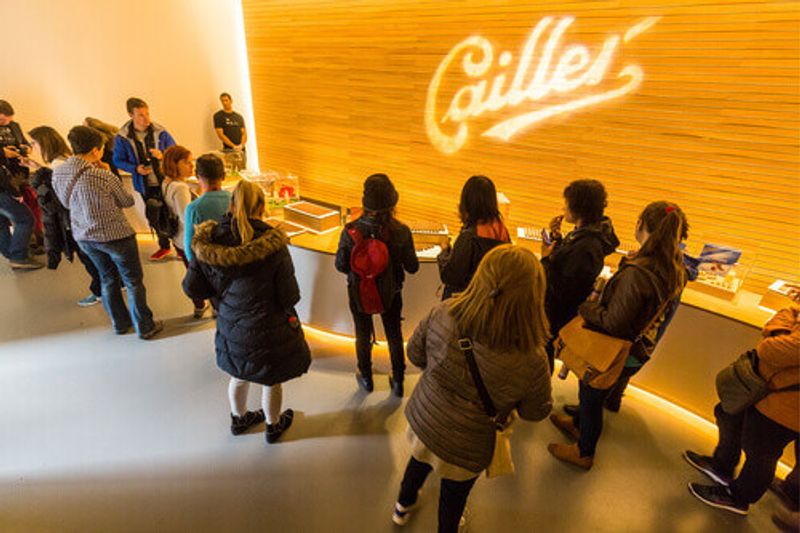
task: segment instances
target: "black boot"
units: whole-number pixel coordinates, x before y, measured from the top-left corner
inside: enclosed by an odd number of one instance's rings
[[[389,379],[389,385],[392,392],[397,398],[402,398],[404,394],[403,379],[396,380],[390,376]]]
[[[356,373],[356,380],[358,384],[361,389],[368,393],[372,392],[374,390],[374,386],[373,379],[371,375],[364,375],[360,373]]]

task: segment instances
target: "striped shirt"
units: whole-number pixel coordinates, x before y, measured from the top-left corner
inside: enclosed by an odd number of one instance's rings
[[[121,209],[134,206],[134,199],[124,188],[120,179],[111,172],[94,166],[77,156],[73,156],[53,170],[52,185],[58,199],[69,211],[73,235],[76,241],[109,242],[129,237],[136,234]]]

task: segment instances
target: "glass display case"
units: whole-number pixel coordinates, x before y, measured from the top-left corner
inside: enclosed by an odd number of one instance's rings
[[[283,175],[276,171],[268,170],[261,172],[253,173],[245,171],[239,173],[245,178],[260,186],[264,192],[268,203],[268,207],[272,215],[286,205],[298,201],[300,198],[299,180],[297,176],[290,174]]]
[[[685,258],[685,263],[688,269],[696,271],[697,279],[687,285],[693,289],[726,300],[733,300],[742,287],[745,280],[751,269],[757,255],[758,245],[753,242],[733,236],[708,236],[701,233],[693,233],[690,238],[690,243],[684,248]]]

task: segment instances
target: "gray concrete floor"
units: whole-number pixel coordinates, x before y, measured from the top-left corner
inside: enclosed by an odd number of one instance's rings
[[[390,398],[385,378],[381,375],[371,396],[358,393],[352,376],[353,356],[349,346],[319,335],[309,334],[315,358],[310,374],[285,385],[284,402],[299,414],[281,444],[266,446],[263,425],[251,434],[235,437],[230,435],[225,375],[216,368],[213,353],[213,321],[190,319],[191,305],[180,293],[181,263],[145,264],[149,300],[157,316],[167,320],[166,332],[151,343],[113,335],[101,306],[81,310],[74,302],[86,295],[87,278],[80,265],[63,263],[58,270],[16,274],[0,264],[0,292],[3,296],[0,341],[0,532],[76,531],[177,531],[370,532],[393,531],[390,514],[407,454],[403,403]],[[770,493],[743,518],[704,506],[688,494],[686,483],[705,480],[679,457],[683,449],[710,450],[714,435],[633,395],[626,399],[621,413],[608,416],[593,471],[585,474],[551,459],[545,445],[565,438],[547,422],[517,424],[512,443],[517,476],[478,482],[468,503],[468,531],[735,532],[775,531],[769,517],[779,504]],[[438,484],[428,483],[419,511],[405,530],[434,531]],[[555,383],[557,406],[576,399],[575,381]],[[380,349],[375,364],[380,371],[388,370],[388,357]],[[406,387],[410,393],[419,375],[412,372]],[[143,256],[153,246],[143,243]]]

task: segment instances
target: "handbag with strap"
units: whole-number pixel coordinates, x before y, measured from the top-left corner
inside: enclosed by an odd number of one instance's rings
[[[478,392],[486,414],[490,417],[495,427],[495,441],[492,459],[486,470],[486,475],[490,478],[514,474],[515,468],[511,454],[510,443],[511,426],[509,418],[498,413],[482,379],[474,356],[472,340],[468,337],[458,339],[458,344],[466,359],[469,370]]]
[[[733,415],[740,413],[761,400],[771,393],[787,391],[800,391],[800,383],[791,386],[775,389],[770,388],[767,380],[761,377],[758,372],[758,354],[754,348],[741,355],[732,363],[720,371],[716,377],[716,387],[721,406],[724,412]]]
[[[556,357],[560,358],[566,367],[571,371],[583,382],[596,389],[604,390],[613,386],[621,374],[632,347],[643,340],[644,336],[655,324],[663,314],[670,302],[669,299],[664,298],[656,313],[633,341],[619,338],[588,328],[583,318],[579,315],[574,318],[559,331],[559,335],[554,344]],[[656,292],[658,298],[663,299],[654,275],[646,269],[634,264],[629,265],[646,273]]]

